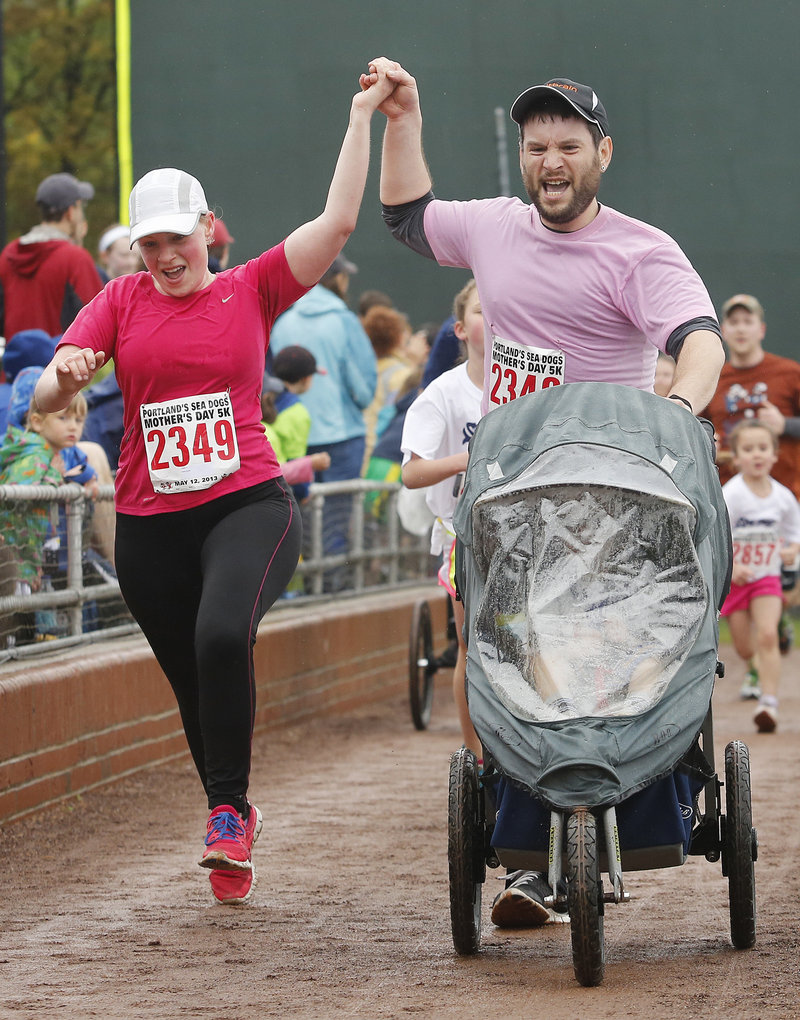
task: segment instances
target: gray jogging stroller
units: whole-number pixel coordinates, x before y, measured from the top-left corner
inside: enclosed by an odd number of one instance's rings
[[[715,774],[711,698],[716,676],[724,673],[718,659],[718,610],[730,585],[730,531],[707,428],[679,403],[623,386],[579,382],[517,399],[488,413],[473,435],[464,491],[455,515],[457,585],[465,606],[468,641],[467,692],[471,716],[484,748],[484,772],[469,749],[457,751],[450,762],[448,840],[452,933],[457,953],[475,953],[480,946],[481,890],[488,866],[543,871],[553,892],[546,905],[570,913],[574,972],[581,985],[599,985],[604,971],[604,906],[629,900],[627,872],[683,865],[690,854],[721,862],[729,883],[731,937],[738,949],[754,944],[756,833],[752,826],[748,748],[736,739],[726,746],[724,784]]]

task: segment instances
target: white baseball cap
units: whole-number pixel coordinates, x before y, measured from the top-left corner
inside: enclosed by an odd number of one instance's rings
[[[185,172],[174,168],[159,168],[151,171],[141,178],[132,189],[129,202],[131,247],[140,238],[150,234],[164,232],[187,235],[194,231],[201,216],[209,211],[202,187],[197,179]]]

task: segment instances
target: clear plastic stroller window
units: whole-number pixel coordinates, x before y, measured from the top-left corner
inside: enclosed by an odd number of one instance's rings
[[[488,681],[507,709],[521,719],[549,721],[582,716],[631,716],[646,711],[658,701],[694,643],[707,607],[707,593],[692,539],[695,511],[668,478],[652,465],[639,461],[633,472],[638,488],[645,487],[648,471],[652,473],[651,492],[620,488],[632,474],[625,469],[637,458],[607,450],[603,476],[616,479],[613,486],[572,481],[547,485],[547,461],[557,461],[545,454],[540,470],[479,498],[473,513],[473,548],[483,582],[472,639]],[[589,475],[597,478],[597,448],[588,448],[594,461]],[[565,468],[562,446],[558,474]]]

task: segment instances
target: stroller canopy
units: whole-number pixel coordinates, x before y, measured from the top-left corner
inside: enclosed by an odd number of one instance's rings
[[[671,771],[694,742],[708,708],[713,687],[717,647],[716,610],[727,588],[730,548],[727,516],[706,430],[686,409],[652,394],[607,384],[583,383],[554,388],[498,408],[482,420],[473,438],[464,494],[456,512],[455,528],[461,542],[456,569],[468,625],[468,691],[471,715],[481,739],[505,773],[555,807],[612,805]]]

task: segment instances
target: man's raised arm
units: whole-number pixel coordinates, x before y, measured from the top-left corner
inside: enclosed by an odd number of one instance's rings
[[[360,85],[365,91],[378,81],[378,69],[385,70],[386,77],[395,84],[394,91],[377,108],[388,118],[384,136],[380,185],[380,199],[384,205],[395,206],[415,201],[431,191],[432,181],[422,150],[422,118],[416,81],[400,64],[385,57],[379,57],[369,62],[369,73],[361,76]]]

